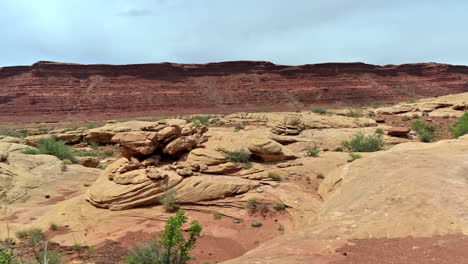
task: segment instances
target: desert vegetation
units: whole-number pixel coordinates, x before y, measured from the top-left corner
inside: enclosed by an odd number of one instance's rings
[[[382,138],[382,135],[375,133],[376,134],[365,135],[362,131],[353,136],[350,140],[342,142],[342,147],[346,150],[352,152],[373,152],[381,150],[384,146],[385,142]]]
[[[187,238],[184,237],[182,226],[189,220],[185,215],[184,209],[177,212],[175,216],[171,217],[167,220],[165,228],[159,238],[155,238],[152,242],[146,243],[135,247],[133,251],[126,257],[125,262],[127,264],[186,264],[191,258],[189,253],[195,245],[197,240],[200,236],[202,228],[198,221],[192,221],[189,228],[186,230],[187,234]]]

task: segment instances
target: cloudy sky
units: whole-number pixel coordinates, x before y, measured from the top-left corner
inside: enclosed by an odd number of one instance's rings
[[[375,64],[395,64],[415,62],[436,62],[468,65],[468,28],[467,23],[468,1],[463,0],[260,0],[0,0],[0,66],[19,65],[28,65],[40,60],[82,63],[128,64],[158,62],[199,63],[235,60],[262,60],[291,65],[326,62],[346,62],[359,61]]]

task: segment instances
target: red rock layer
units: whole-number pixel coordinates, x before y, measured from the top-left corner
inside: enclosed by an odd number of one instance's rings
[[[0,69],[0,121],[51,121],[81,119],[102,119],[160,115],[265,110],[288,110],[307,107],[314,105],[351,105],[402,101],[411,98],[436,96],[464,92],[468,92],[468,67],[439,64],[412,64],[379,66],[360,63],[331,63],[296,66],[277,65],[267,62],[236,61],[204,64],[173,64],[169,63],[126,65],[87,65],[44,62],[39,62],[31,66],[5,67]]]

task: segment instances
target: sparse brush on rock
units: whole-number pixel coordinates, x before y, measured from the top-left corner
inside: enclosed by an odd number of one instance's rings
[[[257,206],[257,198],[252,198],[248,199],[245,205],[245,207],[248,211],[252,212],[255,211],[255,210]]]
[[[275,211],[280,211],[285,210],[286,206],[285,204],[281,203],[275,203],[277,204],[273,205],[273,209],[277,210]]]
[[[355,118],[359,117],[363,117],[364,115],[362,109],[356,108],[355,108],[348,109],[348,112],[346,114],[347,117],[355,117]]]
[[[423,122],[419,120],[415,120],[414,122],[413,120],[411,127],[418,135],[419,139],[423,142],[429,142],[436,138],[437,137],[436,132],[438,129],[436,126],[430,125]]]
[[[360,132],[353,136],[353,138],[348,141],[346,141],[342,142],[342,147],[348,151],[355,152],[371,152],[378,151],[382,149],[385,143],[383,139],[382,140],[382,135],[377,134],[369,135],[365,135],[364,133]]]
[[[241,150],[230,152],[228,152],[224,155],[227,157],[227,161],[232,162],[248,163],[250,159],[250,154],[248,151],[241,149]]]
[[[324,115],[328,114],[329,112],[327,109],[323,108],[314,108],[310,110],[312,111],[311,112],[319,114]]]
[[[348,162],[351,162],[357,159],[363,158],[362,157],[362,155],[355,153],[349,153],[349,157]]]
[[[307,145],[304,149],[306,152],[306,156],[313,157],[319,157],[320,150],[315,144],[314,147],[308,146]]]
[[[468,112],[465,112],[454,124],[453,126],[449,128],[449,129],[453,136],[457,138],[466,134],[468,134]]]
[[[262,223],[258,221],[253,221],[252,223],[251,221],[251,226],[254,227],[261,227],[262,225]]]
[[[23,151],[24,154],[33,154],[31,155],[44,154],[52,155],[62,160],[69,160],[76,163],[76,159],[72,149],[70,146],[67,146],[65,141],[57,141],[53,138],[49,138],[47,139],[40,139],[37,145],[37,149],[28,148]]]
[[[167,212],[176,212],[179,208],[179,206],[175,203],[177,202],[176,193],[173,191],[166,191],[166,192],[162,198],[161,197],[160,201],[164,208]]]
[[[282,179],[281,175],[279,173],[275,172],[268,172],[267,176],[271,179],[275,181],[281,181]]]

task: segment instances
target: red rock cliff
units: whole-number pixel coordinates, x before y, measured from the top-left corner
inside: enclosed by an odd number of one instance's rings
[[[379,66],[360,63],[331,63],[296,66],[277,65],[267,62],[238,61],[206,64],[174,64],[170,63],[127,65],[87,65],[44,62],[39,62],[31,66],[5,67],[0,69],[0,121],[54,121],[59,120],[117,118],[136,116],[163,115],[183,113],[198,113],[264,110],[281,110],[302,108],[314,105],[346,105],[367,104],[377,102],[397,102],[411,98],[435,96],[468,91],[468,67],[439,64],[414,64]]]

